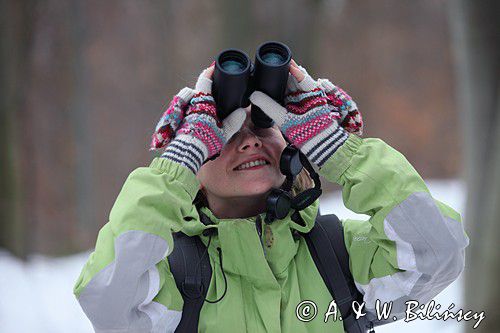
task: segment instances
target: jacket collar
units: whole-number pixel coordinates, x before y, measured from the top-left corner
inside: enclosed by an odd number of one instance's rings
[[[217,229],[216,235],[211,238],[209,252],[211,257],[217,258],[216,248],[220,247],[224,256],[224,271],[241,276],[253,281],[271,281],[280,277],[286,271],[297,252],[299,244],[298,239],[293,235],[295,230],[302,233],[309,232],[314,225],[315,219],[318,212],[319,204],[318,200],[307,208],[299,212],[301,219],[291,216],[296,212],[292,211],[283,219],[275,221],[269,225],[262,221],[260,236],[256,224],[257,216],[248,218],[222,219],[218,218],[206,207],[200,208],[200,215],[204,214],[210,219],[212,224],[204,225],[200,219],[184,223],[183,232],[191,236],[198,234],[207,246],[209,237],[203,234],[204,230],[211,228]],[[264,213],[259,215],[263,221]]]
[[[310,231],[314,225],[314,222],[319,209],[319,200],[316,200],[313,204],[300,211],[299,212],[302,221],[299,221],[295,218],[291,218],[295,211],[291,210],[287,216],[284,219],[275,221],[271,224],[278,223],[281,221],[281,223],[285,222],[289,225],[290,229],[305,233]],[[200,211],[207,216],[213,225],[214,226],[209,226],[201,221],[201,213],[200,216],[200,222],[203,226],[203,230],[207,228],[213,227],[217,227],[221,223],[225,223],[229,222],[233,223],[238,221],[256,223],[257,216],[250,217],[246,218],[219,218],[215,216],[211,210],[207,207],[201,207]],[[262,221],[264,220],[265,213],[260,214]]]

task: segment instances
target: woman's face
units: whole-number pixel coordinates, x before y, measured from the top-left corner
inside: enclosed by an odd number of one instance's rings
[[[255,127],[251,120],[249,108],[247,111],[247,117],[240,131],[235,134],[225,145],[219,157],[204,164],[198,172],[197,176],[207,197],[214,196],[220,199],[230,199],[240,197],[261,196],[273,188],[279,188],[283,183],[286,177],[280,172],[279,165],[281,153],[287,144],[277,126],[265,129]],[[258,162],[257,165],[249,164],[251,162]]]

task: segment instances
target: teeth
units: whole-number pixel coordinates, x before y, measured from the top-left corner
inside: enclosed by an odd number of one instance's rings
[[[264,160],[258,160],[254,161],[248,162],[240,165],[235,169],[240,170],[256,166],[260,165],[264,165],[269,164]]]

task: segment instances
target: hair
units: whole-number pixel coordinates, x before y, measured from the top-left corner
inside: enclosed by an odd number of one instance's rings
[[[314,187],[314,182],[309,173],[304,167],[302,170],[297,176],[292,186],[292,192],[293,196],[296,196],[297,194],[306,190]]]

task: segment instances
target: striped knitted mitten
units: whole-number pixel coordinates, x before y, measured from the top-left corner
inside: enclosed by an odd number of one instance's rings
[[[326,94],[328,104],[336,119],[340,116],[338,123],[347,131],[361,136],[363,132],[363,122],[361,113],[359,112],[356,104],[352,98],[342,89],[332,83],[327,79],[321,79],[321,78],[316,81],[316,85]],[[294,76],[290,75],[289,74],[288,89],[287,93],[291,93],[300,90],[300,86]],[[298,67],[305,77],[309,76],[309,75],[305,68],[297,64]]]
[[[189,103],[194,94],[194,90],[185,87],[176,95],[174,96],[167,109],[163,114],[159,122],[157,123],[156,128],[152,136],[152,142],[151,140],[150,150],[154,150],[159,149],[165,146],[173,139],[180,124],[183,119]]]
[[[346,131],[339,123],[346,119],[350,109],[354,112],[355,104],[347,94],[340,94],[340,90],[330,89],[330,97],[328,97],[322,86],[308,75],[299,83],[291,74],[288,85],[288,93],[285,99],[285,108],[280,105],[263,93],[256,91],[250,97],[251,102],[261,108],[270,118],[274,120],[288,140],[302,151],[308,158],[312,162],[321,168],[325,163],[347,139],[350,128]],[[344,110],[345,116],[341,116]],[[345,98],[343,102],[340,97]],[[359,129],[363,128],[361,123]]]
[[[208,79],[206,69],[200,76],[188,105],[182,105],[182,97],[177,95],[172,103],[173,111],[165,117],[166,112],[162,118],[153,136],[152,149],[167,146],[162,156],[187,167],[195,174],[206,160],[221,152],[224,145],[241,127],[246,117],[245,109],[238,109],[234,111],[222,122],[218,119],[216,112],[216,105],[211,93],[212,80]],[[175,131],[175,137],[171,141],[171,135]]]
[[[328,79],[318,79],[317,82],[319,86],[325,93],[327,98],[328,104],[333,112],[338,112],[340,116],[339,122],[343,128],[347,131],[361,136],[363,132],[363,122],[361,113],[359,112],[356,104],[348,94],[343,90],[329,81]],[[303,69],[299,66],[301,70]]]

